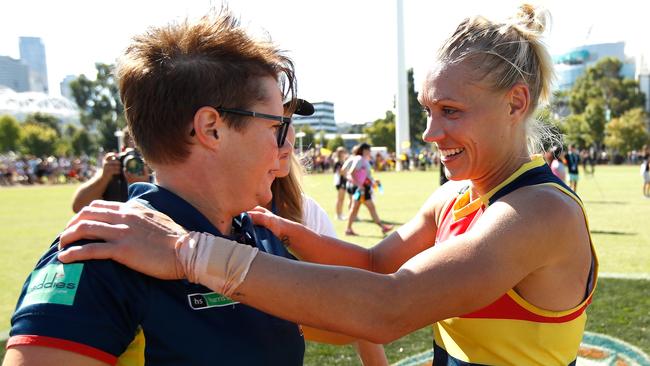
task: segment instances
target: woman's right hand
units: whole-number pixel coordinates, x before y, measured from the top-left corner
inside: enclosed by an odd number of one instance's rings
[[[186,277],[183,268],[176,258],[176,241],[187,232],[164,214],[136,204],[104,201],[94,201],[91,205],[86,207],[69,222],[67,229],[60,235],[59,250],[65,249],[58,254],[59,260],[64,263],[94,259],[112,259],[135,270],[160,279],[180,279]],[[83,239],[97,240],[96,242],[80,246],[72,246],[78,241]]]

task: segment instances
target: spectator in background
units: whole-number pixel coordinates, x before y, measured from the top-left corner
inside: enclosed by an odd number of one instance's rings
[[[641,165],[640,173],[643,179],[643,194],[646,198],[650,198],[650,150],[644,146],[643,153],[644,151],[643,161]]]
[[[356,218],[360,207],[362,203],[367,207],[371,215],[372,219],[380,228],[384,235],[394,227],[391,225],[383,224],[378,215],[373,200],[373,195],[374,187],[381,184],[372,177],[372,168],[370,163],[371,155],[371,146],[366,143],[362,143],[352,161],[350,166],[347,170],[348,174],[348,181],[353,185],[353,201],[348,218],[348,222],[345,235],[358,235],[352,230],[352,225]]]
[[[337,198],[335,206],[336,211],[337,219],[342,221],[346,219],[343,215],[343,205],[345,200],[346,190],[347,181],[345,172],[342,168],[348,156],[347,151],[344,146],[340,146],[335,150],[335,155],[333,167],[334,173],[334,182],[335,188],[337,192]]]
[[[135,145],[129,134],[127,128],[124,129],[125,149],[119,154],[111,152],[106,154],[103,159],[102,169],[95,174],[95,176],[79,187],[74,194],[72,206],[74,213],[78,212],[85,206],[94,200],[100,199],[124,202],[128,201],[128,185],[138,182],[149,182],[151,178],[149,170],[139,153],[135,149]]]
[[[314,200],[303,192],[300,184],[301,166],[293,151],[295,140],[295,129],[290,125],[287,135],[285,144],[279,150],[280,167],[276,173],[276,177],[271,186],[273,199],[263,207],[281,217],[296,222],[301,223],[318,234],[333,237],[337,236],[333,225],[324,209]],[[302,329],[306,340],[329,344],[339,345],[353,343],[363,364],[367,366],[387,366],[388,363],[382,346],[366,341],[343,335],[325,331],[303,325]],[[256,225],[255,230],[257,239],[265,246],[273,247],[275,252],[289,258],[294,258],[288,247],[268,229]],[[313,105],[305,100],[297,99],[295,106],[291,103],[284,103],[285,115],[291,117],[290,111],[294,108],[293,114],[307,116],[314,113]],[[345,159],[346,151],[340,146],[337,150],[337,160],[342,164]]]
[[[566,157],[566,162],[568,167],[569,179],[569,185],[571,189],[575,192],[577,192],[577,185],[579,178],[579,171],[580,157],[576,149],[575,145],[571,144],[569,147],[569,151]]]
[[[563,162],[565,159],[565,154],[561,147],[555,147],[552,148],[550,152],[551,156],[551,160],[550,167],[554,175],[564,182],[566,182],[566,170],[565,166]]]

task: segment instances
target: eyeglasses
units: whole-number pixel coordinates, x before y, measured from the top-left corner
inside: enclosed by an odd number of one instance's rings
[[[216,110],[221,113],[230,113],[239,115],[248,116],[282,122],[277,131],[277,145],[279,148],[283,146],[285,142],[289,127],[292,122],[291,117],[287,117],[283,116],[268,114],[250,111],[238,109],[231,109],[227,108],[217,107]],[[193,128],[190,133],[191,137],[195,135],[195,131]]]

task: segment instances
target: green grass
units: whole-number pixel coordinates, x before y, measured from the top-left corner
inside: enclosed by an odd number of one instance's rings
[[[583,199],[590,221],[590,227],[599,256],[601,272],[616,273],[650,273],[650,201],[641,196],[641,181],[636,166],[598,166],[595,177],[582,177],[577,192]],[[4,274],[0,279],[0,332],[9,328],[9,320],[22,284],[37,260],[72,215],[70,201],[76,185],[0,188],[0,259]],[[650,281],[601,279],[596,297],[589,311],[588,330],[609,334],[627,341],[650,353]],[[426,199],[438,186],[438,172],[408,172],[404,173],[380,173],[376,175],[383,182],[384,193],[376,195],[375,201],[382,220],[400,225],[409,220]],[[359,365],[353,347],[336,347],[309,343],[306,358],[307,365]],[[431,348],[431,331],[428,327],[385,346],[391,362]],[[334,217],[335,192],[330,174],[306,176],[304,182],[305,190],[325,208],[330,217]],[[380,229],[371,222],[366,210],[362,207],[360,216],[362,221],[354,224],[354,230],[361,235],[352,239],[355,243],[366,246],[374,245],[382,239]],[[345,222],[335,221],[337,232],[343,237]]]

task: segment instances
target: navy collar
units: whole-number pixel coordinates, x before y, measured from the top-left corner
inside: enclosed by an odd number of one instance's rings
[[[248,245],[256,246],[256,239],[254,231],[254,227],[250,218],[245,212],[232,219],[232,235],[224,235],[200,212],[189,203],[179,196],[172,192],[162,187],[148,183],[136,183],[129,186],[129,199],[134,199],[147,206],[166,214],[175,222],[190,231],[204,232],[217,236],[229,238]]]

